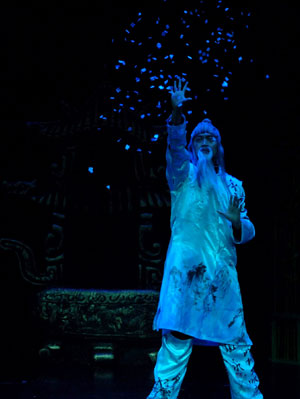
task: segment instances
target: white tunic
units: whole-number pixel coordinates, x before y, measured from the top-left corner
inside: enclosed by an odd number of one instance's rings
[[[168,126],[167,177],[171,193],[171,228],[172,232],[165,264],[159,303],[153,326],[155,330],[162,329],[164,333],[170,330],[178,331],[196,338],[193,343],[205,345],[231,344],[242,345],[252,345],[245,326],[243,308],[236,267],[236,251],[235,244],[245,243],[255,236],[255,230],[247,215],[245,207],[245,195],[242,182],[226,173],[226,185],[218,174],[218,192],[204,185],[200,188],[195,177],[195,167],[190,161],[190,156],[186,148],[186,122],[178,126]],[[241,223],[241,239],[238,243],[234,237],[231,223],[216,211],[227,211],[230,194],[237,195],[242,200]]]

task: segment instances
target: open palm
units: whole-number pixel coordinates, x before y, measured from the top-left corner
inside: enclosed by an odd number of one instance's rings
[[[230,221],[235,228],[240,228],[241,224],[240,219],[240,215],[242,206],[241,201],[238,197],[231,195],[230,197],[229,204],[228,208],[226,212],[219,211],[217,212],[226,218],[226,219]]]
[[[171,98],[172,105],[174,109],[181,107],[185,101],[192,100],[192,98],[186,98],[185,95],[186,90],[191,90],[187,87],[188,83],[187,81],[182,89],[182,82],[180,78],[178,80],[178,88],[175,80],[174,85],[173,91],[172,89],[171,92],[172,95]]]

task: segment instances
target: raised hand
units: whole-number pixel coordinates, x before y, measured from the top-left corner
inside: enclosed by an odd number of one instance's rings
[[[223,216],[232,223],[233,227],[237,229],[240,229],[241,225],[240,218],[240,214],[242,206],[241,202],[239,198],[231,195],[230,198],[229,205],[226,213],[219,211],[217,212]]]
[[[172,90],[170,91],[171,95],[171,101],[173,109],[176,110],[182,106],[184,101],[192,100],[192,98],[186,98],[185,95],[186,90],[191,90],[186,86],[188,86],[188,82],[187,81],[182,89],[182,81],[180,77],[178,80],[178,88],[175,80],[174,85],[174,86]]]

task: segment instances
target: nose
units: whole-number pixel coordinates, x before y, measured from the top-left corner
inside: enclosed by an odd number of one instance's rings
[[[203,137],[202,140],[202,145],[201,143],[202,147],[204,145],[208,145],[208,139],[205,137]]]

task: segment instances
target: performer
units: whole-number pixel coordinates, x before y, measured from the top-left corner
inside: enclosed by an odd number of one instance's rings
[[[226,173],[224,163],[224,152],[219,131],[208,119],[204,119],[192,132],[190,141],[186,150],[186,120],[181,111],[182,103],[192,98],[185,98],[188,82],[183,86],[180,78],[177,85],[175,81],[171,97],[173,112],[167,123],[168,134],[167,159],[167,178],[171,194],[171,226],[172,232],[166,259],[158,307],[153,326],[155,330],[162,330],[162,345],[158,353],[156,365],[154,370],[155,384],[147,399],[176,399],[179,393],[193,345],[215,345],[219,346],[229,378],[232,399],[259,399],[264,398],[258,388],[259,381],[254,369],[254,361],[250,351],[252,343],[246,330],[241,296],[236,267],[236,244],[241,244],[253,239],[256,230],[248,217],[245,207],[245,193],[241,181]]]

